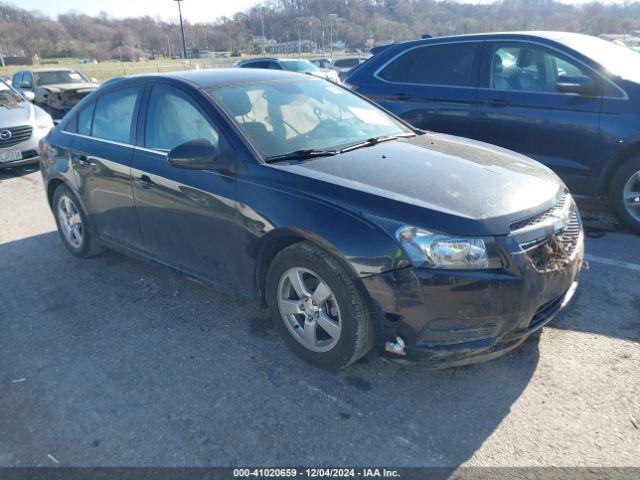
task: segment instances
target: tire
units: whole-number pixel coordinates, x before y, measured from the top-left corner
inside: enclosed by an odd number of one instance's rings
[[[625,196],[637,192],[638,196],[633,198],[640,199],[640,157],[635,157],[630,159],[620,166],[612,178],[609,191],[609,202],[613,211],[623,224],[636,232],[640,233],[640,201],[637,202],[637,207],[630,207],[628,202],[633,201],[628,199],[625,203]]]
[[[65,185],[61,184],[55,189],[53,197],[53,213],[55,218],[59,233],[66,248],[74,255],[81,258],[88,258],[98,255],[105,250],[100,244],[88,218],[78,199],[72,191]],[[76,233],[70,233],[71,230]]]
[[[271,263],[267,274],[266,285],[267,302],[273,322],[289,348],[300,357],[312,365],[331,370],[347,367],[369,352],[374,343],[374,336],[370,313],[351,276],[331,254],[309,242],[301,242],[288,247],[280,252]],[[299,295],[299,289],[313,295],[307,301],[303,300],[309,295]],[[298,313],[281,313],[280,305],[287,309]],[[314,337],[306,336],[307,327],[314,332]],[[294,282],[301,278],[302,286],[294,287]]]

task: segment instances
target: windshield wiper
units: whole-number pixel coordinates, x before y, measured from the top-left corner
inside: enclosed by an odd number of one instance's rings
[[[344,147],[337,152],[339,153],[343,153],[361,148],[372,146],[384,142],[394,140],[401,138],[406,138],[416,136],[416,133],[407,133],[403,134],[393,135],[373,137],[358,143]]]
[[[311,149],[302,149],[279,155],[275,155],[267,157],[263,160],[267,163],[271,163],[286,160],[301,160],[319,157],[331,156],[335,155],[339,152],[333,150]]]

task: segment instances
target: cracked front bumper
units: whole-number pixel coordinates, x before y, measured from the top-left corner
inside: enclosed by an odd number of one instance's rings
[[[495,358],[515,348],[531,334],[553,319],[570,301],[576,290],[583,259],[584,246],[582,240],[571,260],[564,268],[547,272],[539,272],[522,251],[508,255],[508,265],[500,271],[448,271],[419,268],[407,268],[369,277],[363,280],[375,307],[382,343],[400,336],[405,343],[404,356],[383,352],[384,357],[403,363],[423,365],[432,368],[458,366]],[[510,249],[514,245],[504,245]]]

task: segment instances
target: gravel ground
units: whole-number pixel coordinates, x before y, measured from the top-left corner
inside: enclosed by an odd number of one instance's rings
[[[374,355],[340,373],[327,373],[304,364],[287,351],[263,311],[219,287],[200,285],[164,269],[109,252],[93,260],[77,260],[64,249],[45,201],[39,172],[0,173],[0,424],[0,466],[46,466],[55,464],[77,466],[383,465],[410,466],[640,466],[640,273],[638,236],[613,232],[586,241],[591,268],[584,272],[575,302],[563,315],[508,356],[484,364],[436,372],[419,371],[388,365]]]

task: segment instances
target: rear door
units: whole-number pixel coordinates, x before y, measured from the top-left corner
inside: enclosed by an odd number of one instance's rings
[[[241,247],[240,227],[237,221],[235,201],[236,184],[234,167],[236,159],[233,149],[207,110],[206,103],[202,103],[189,91],[169,83],[155,82],[149,84],[145,97],[136,148],[132,168],[135,202],[147,252],[159,261],[195,275],[224,282],[231,287],[236,287],[238,251]],[[222,168],[214,170],[189,170],[174,167],[168,163],[167,153],[180,144],[197,139],[205,139],[218,148]]]
[[[140,229],[136,215],[132,192],[130,169],[134,149],[133,144],[135,121],[141,95],[143,84],[135,84],[106,91],[103,95],[80,110],[69,126],[69,131],[74,137],[71,157],[82,202],[88,212],[99,235],[115,243],[130,247],[141,247]]]
[[[483,41],[462,41],[453,43],[442,43],[417,46],[398,55],[375,73],[376,77],[387,84],[387,91],[384,99],[378,100],[383,106],[418,128],[463,136],[470,136],[477,104],[477,82]]]
[[[592,166],[598,163],[599,141],[598,126],[602,100],[602,80],[598,74],[566,54],[555,49],[534,42],[505,40],[501,41],[487,41],[482,66],[481,87],[478,94],[480,104],[474,137],[518,152],[531,157],[550,167],[559,174],[571,189],[580,192],[586,187]],[[556,81],[560,75],[582,75],[592,77],[595,87],[590,94],[559,93],[556,89]]]

